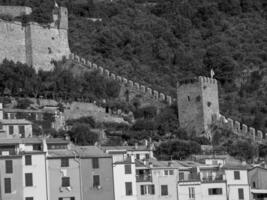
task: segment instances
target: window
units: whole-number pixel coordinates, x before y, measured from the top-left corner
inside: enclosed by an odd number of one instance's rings
[[[140,188],[141,191],[141,195],[143,195],[147,194],[146,188],[147,189],[146,185],[141,185]]]
[[[62,177],[62,187],[69,187],[70,185],[70,178],[68,177]]]
[[[188,98],[188,101],[190,101],[190,96],[186,97]]]
[[[4,182],[5,190],[4,188],[5,192],[6,193],[11,193],[11,178],[6,178],[5,177]]]
[[[26,197],[25,200],[34,200],[34,198],[32,197]]]
[[[234,171],[234,179],[236,180],[240,180],[240,171]]]
[[[166,185],[161,185],[161,196],[167,196],[168,194],[168,186]]]
[[[124,164],[125,170],[125,174],[131,174],[132,173],[131,170],[131,165],[130,164],[126,164],[125,166]]]
[[[32,156],[30,155],[25,155],[25,165],[32,165]]]
[[[153,185],[148,185],[148,194],[154,195],[155,193],[155,186]]]
[[[243,200],[244,198],[244,192],[243,188],[239,188],[238,191],[239,200]]]
[[[93,187],[97,187],[100,186],[100,176],[98,175],[93,175]]]
[[[61,158],[61,167],[69,167],[69,159],[67,158]]]
[[[147,195],[145,194],[154,195],[155,193],[155,186],[153,185],[141,185],[140,188],[141,191],[141,195]]]
[[[92,161],[92,168],[94,169],[99,168],[99,159],[97,158],[93,158]]]
[[[6,167],[6,173],[11,174],[9,173],[13,173],[13,164],[12,160],[7,160],[5,161]]]
[[[15,118],[15,113],[10,113],[10,119],[15,119],[16,117]]]
[[[210,195],[221,195],[222,193],[222,188],[212,188],[208,189],[209,196]]]
[[[149,154],[145,154],[146,159],[149,159],[150,155],[149,157]]]
[[[189,199],[195,199],[195,189],[196,188],[192,187],[187,188],[189,189]]]
[[[24,138],[25,136],[25,127],[23,126],[19,126],[19,134],[21,134],[21,137]]]
[[[9,135],[13,135],[14,133],[14,127],[13,126],[9,126]]]
[[[33,180],[32,173],[25,173],[25,186],[28,187],[33,186]]]
[[[140,154],[136,154],[136,159],[139,160],[140,160]]]
[[[165,176],[169,175],[173,175],[174,173],[174,171],[172,170],[164,170],[164,175],[167,175]]]
[[[179,180],[182,181],[184,180],[184,173],[183,172],[179,172]]]
[[[218,161],[216,160],[212,160],[212,164],[215,165],[219,164],[218,163]]]
[[[126,196],[131,196],[133,194],[132,187],[132,182],[126,182],[125,184],[126,192]]]
[[[253,184],[252,188],[256,188],[256,182],[253,182],[252,186]]]

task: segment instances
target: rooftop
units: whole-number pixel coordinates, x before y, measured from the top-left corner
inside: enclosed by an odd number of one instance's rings
[[[141,146],[101,146],[102,149],[106,151],[113,151],[117,152],[122,151],[151,151],[149,147],[143,145]]]
[[[8,125],[11,124],[9,125],[20,124],[33,124],[29,121],[24,119],[1,119],[0,122],[0,124]]]
[[[33,137],[29,138],[17,138],[7,139],[1,138],[0,141],[0,145],[13,144],[41,144],[43,139],[38,137]],[[49,144],[69,144],[69,141],[63,140],[65,139],[57,138],[46,138],[46,143]]]
[[[56,158],[67,157],[72,158],[76,157],[87,158],[94,157],[101,158],[112,157],[109,155],[104,153],[102,150],[95,146],[71,146],[71,148],[70,149],[58,150],[48,150],[48,156],[51,158]]]

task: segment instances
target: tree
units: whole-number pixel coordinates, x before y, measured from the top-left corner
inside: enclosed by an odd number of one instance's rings
[[[20,109],[26,109],[32,104],[34,103],[30,100],[28,99],[26,99],[22,98],[24,99],[19,99],[17,102],[17,106],[16,107]]]
[[[232,143],[232,144],[228,146],[228,153],[232,156],[237,158],[241,160],[245,160],[248,161],[253,159],[256,150],[254,145],[250,142],[245,140],[238,140]]]
[[[191,141],[179,140],[170,140],[172,141],[168,141],[161,143],[159,147],[158,146],[155,152],[155,155],[158,159],[165,160],[175,159],[180,160],[185,159],[192,154],[201,152],[201,148],[199,144],[195,142]]]
[[[71,129],[68,133],[71,139],[75,144],[80,145],[94,145],[95,142],[98,141],[98,135],[90,130],[91,127],[87,124],[83,123],[76,123]]]

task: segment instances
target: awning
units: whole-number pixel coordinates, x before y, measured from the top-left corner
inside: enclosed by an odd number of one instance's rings
[[[267,189],[251,189],[251,193],[258,194],[267,194]]]

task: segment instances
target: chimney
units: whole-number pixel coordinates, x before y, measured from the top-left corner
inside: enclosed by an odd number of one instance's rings
[[[148,140],[145,139],[144,142],[145,142],[145,146],[148,147]]]
[[[67,134],[65,134],[65,139],[66,141],[70,141],[70,136]]]
[[[135,149],[138,149],[138,143],[135,143]]]
[[[0,120],[4,119],[3,118],[3,105],[4,104],[0,103]]]
[[[46,142],[46,138],[42,138],[42,150],[45,152],[49,151],[48,150],[47,143]]]

